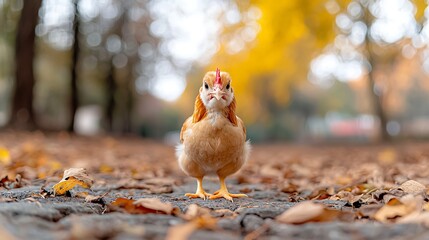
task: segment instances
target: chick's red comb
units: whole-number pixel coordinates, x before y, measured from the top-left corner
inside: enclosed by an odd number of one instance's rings
[[[222,81],[220,75],[220,71],[218,67],[216,70],[216,78],[214,84],[215,85],[223,86],[222,85]]]

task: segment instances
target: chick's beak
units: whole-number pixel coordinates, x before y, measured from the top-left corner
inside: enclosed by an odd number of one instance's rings
[[[214,96],[218,101],[223,98],[224,93],[220,88],[215,88],[212,94],[213,94],[213,98]]]

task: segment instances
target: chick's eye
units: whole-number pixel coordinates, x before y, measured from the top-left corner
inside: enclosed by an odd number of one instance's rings
[[[208,89],[209,87],[207,83],[204,84],[205,89]]]
[[[231,89],[230,88],[230,83],[228,83],[226,87],[227,90]]]

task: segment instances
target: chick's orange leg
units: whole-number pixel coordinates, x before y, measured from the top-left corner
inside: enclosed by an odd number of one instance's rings
[[[223,177],[219,177],[220,183],[220,189],[213,194],[215,195],[212,195],[208,198],[213,199],[224,198],[228,200],[233,201],[233,198],[249,197],[245,194],[230,194],[225,183],[225,178]]]
[[[191,193],[187,193],[184,195],[190,198],[201,198],[205,200],[211,196],[212,195],[206,192],[205,192],[202,186],[202,184],[203,178],[201,177],[202,178],[197,178],[197,190],[195,194]]]

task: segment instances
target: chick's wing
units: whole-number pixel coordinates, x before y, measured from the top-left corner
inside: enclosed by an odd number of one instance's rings
[[[193,123],[192,120],[192,116],[188,118],[184,123],[181,129],[180,136],[180,142],[183,143],[184,141],[185,136],[186,138],[185,134],[186,130],[192,127]]]

